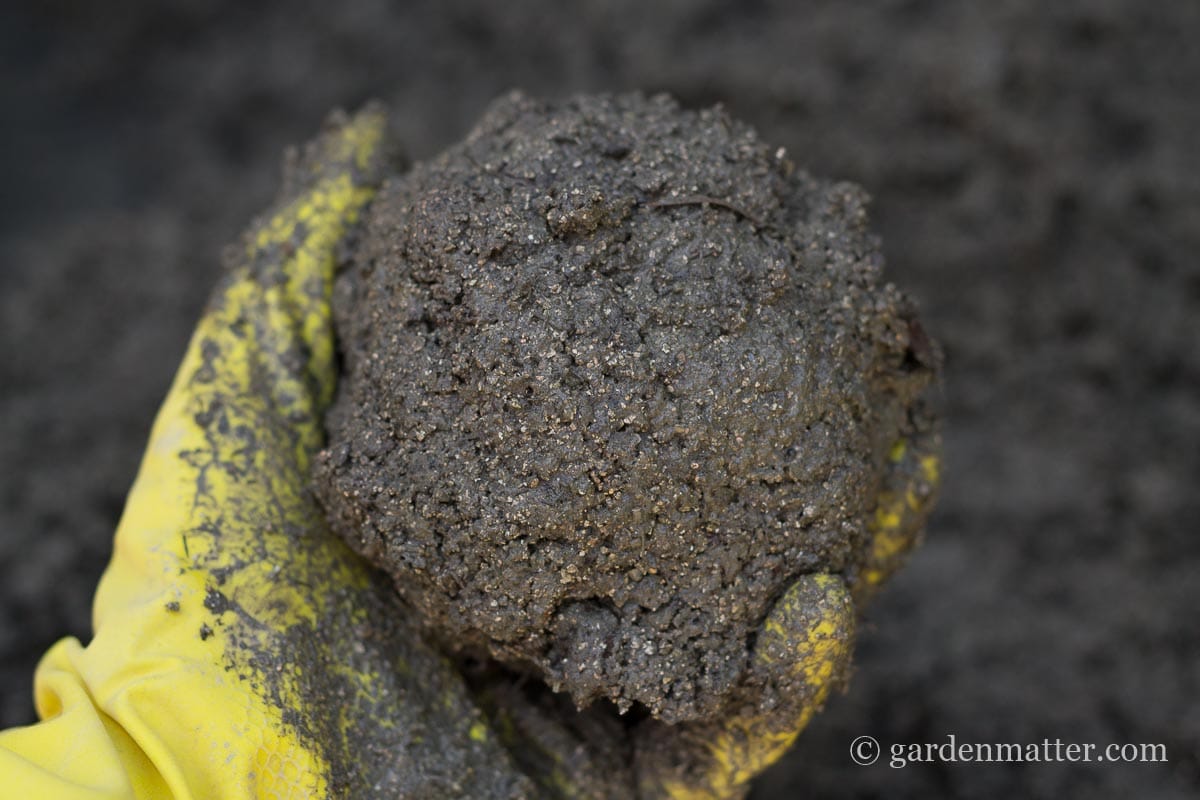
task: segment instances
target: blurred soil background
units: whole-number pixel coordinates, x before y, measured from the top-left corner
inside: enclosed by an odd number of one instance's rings
[[[924,322],[946,349],[946,480],[926,545],[868,611],[852,685],[811,726],[790,755],[758,782],[753,797],[1200,798],[1200,253],[1200,4],[1189,0],[772,2],[590,0],[581,3],[345,0],[334,5],[212,0],[45,0],[5,3],[0,15],[0,546],[0,726],[32,721],[31,674],[39,654],[63,634],[88,638],[90,599],[154,414],[220,266],[222,250],[274,195],[283,147],[309,139],[330,109],[377,97],[391,104],[410,157],[428,157],[464,135],[489,100],[512,87],[547,95],[606,90],[669,91],[690,107],[721,103],[817,175],[855,180],[870,190],[891,278],[921,302]],[[942,743],[952,733],[962,742],[1162,743],[1168,764],[915,764],[903,769],[853,764],[848,745],[859,734],[891,743]]]

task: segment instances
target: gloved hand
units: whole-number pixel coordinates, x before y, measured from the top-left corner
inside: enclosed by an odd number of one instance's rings
[[[851,592],[841,575],[804,576],[779,600],[758,635],[747,695],[722,723],[677,726],[622,718],[598,708],[577,712],[541,686],[525,684],[498,667],[451,662],[429,645],[391,587],[331,534],[307,487],[310,463],[322,444],[322,416],[337,382],[330,300],[337,257],[388,168],[384,113],[371,107],[352,119],[335,118],[317,142],[289,161],[283,193],[271,213],[253,225],[197,328],[156,423],[116,536],[114,555],[94,598],[94,640],[85,648],[72,638],[60,642],[45,655],[34,681],[39,724],[0,733],[0,779],[8,796],[70,798],[463,797],[733,797],[743,795],[750,779],[782,754],[847,671],[855,618]],[[783,693],[778,687],[788,675],[803,675],[803,691]],[[878,552],[881,571],[894,559],[886,546]]]

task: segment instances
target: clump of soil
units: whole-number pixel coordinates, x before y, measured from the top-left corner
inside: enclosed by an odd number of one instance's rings
[[[393,576],[398,590],[443,641],[531,671],[582,705],[604,697],[625,708],[637,702],[668,723],[714,717],[746,672],[755,632],[772,603],[799,574],[841,572],[853,583],[871,548],[868,525],[898,441],[930,433],[921,398],[936,377],[910,306],[892,286],[881,284],[878,246],[867,230],[863,193],[854,186],[816,181],[719,109],[688,113],[666,97],[581,97],[554,104],[514,95],[497,102],[466,141],[389,182],[372,208],[334,302],[345,367],[336,404],[328,416],[329,447],[318,462],[316,486],[336,529],[351,545]]]

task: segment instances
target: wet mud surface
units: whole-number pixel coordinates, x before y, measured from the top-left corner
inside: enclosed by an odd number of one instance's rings
[[[667,723],[717,718],[747,671],[755,635],[771,605],[803,573],[838,573],[856,581],[872,548],[868,527],[898,443],[936,439],[930,408],[936,374],[935,346],[918,336],[914,308],[880,275],[881,261],[857,186],[819,182],[722,110],[683,111],[668,96],[581,96],[556,104],[514,94],[492,105],[464,143],[388,182],[368,214],[367,229],[341,279],[336,310],[344,370],[315,484],[341,536],[385,571],[434,633],[458,648],[481,647],[512,666],[526,665],[582,707],[603,696],[625,710],[636,702]]]
[[[39,654],[64,632],[87,637],[89,600],[154,413],[219,269],[220,252],[275,193],[281,148],[310,137],[331,107],[387,101],[412,158],[427,159],[463,137],[491,99],[514,87],[549,97],[583,91],[666,90],[694,109],[720,102],[816,175],[850,180],[867,188],[889,275],[919,302],[925,327],[946,348],[946,477],[925,544],[868,609],[848,694],[834,698],[785,760],[758,782],[753,797],[1193,797],[1200,782],[1200,631],[1193,619],[1199,600],[1200,357],[1194,327],[1200,315],[1200,207],[1199,6],[1181,2],[837,3],[383,3],[353,0],[316,16],[287,3],[133,2],[114,7],[77,2],[7,4],[0,15],[3,100],[14,112],[0,131],[5,186],[0,208],[0,723],[32,720],[29,676]],[[873,734],[882,744],[944,741],[949,734],[973,742],[1162,742],[1170,763],[857,766],[848,757],[853,738]]]

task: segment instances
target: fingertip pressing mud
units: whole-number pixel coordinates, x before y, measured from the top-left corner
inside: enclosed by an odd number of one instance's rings
[[[316,488],[339,534],[392,576],[399,592],[443,641],[531,671],[582,705],[607,697],[623,709],[639,703],[665,722],[713,718],[745,679],[755,632],[775,600],[802,573],[839,572],[853,585],[872,554],[871,518],[894,465],[897,443],[936,440],[925,396],[936,380],[936,353],[902,295],[881,280],[878,244],[868,232],[863,191],[814,179],[719,109],[690,113],[663,96],[580,97],[553,104],[514,95],[497,102],[464,142],[387,183],[368,215],[366,231],[337,287],[335,310],[344,363],[338,399],[327,419],[329,445],[317,465]]]

